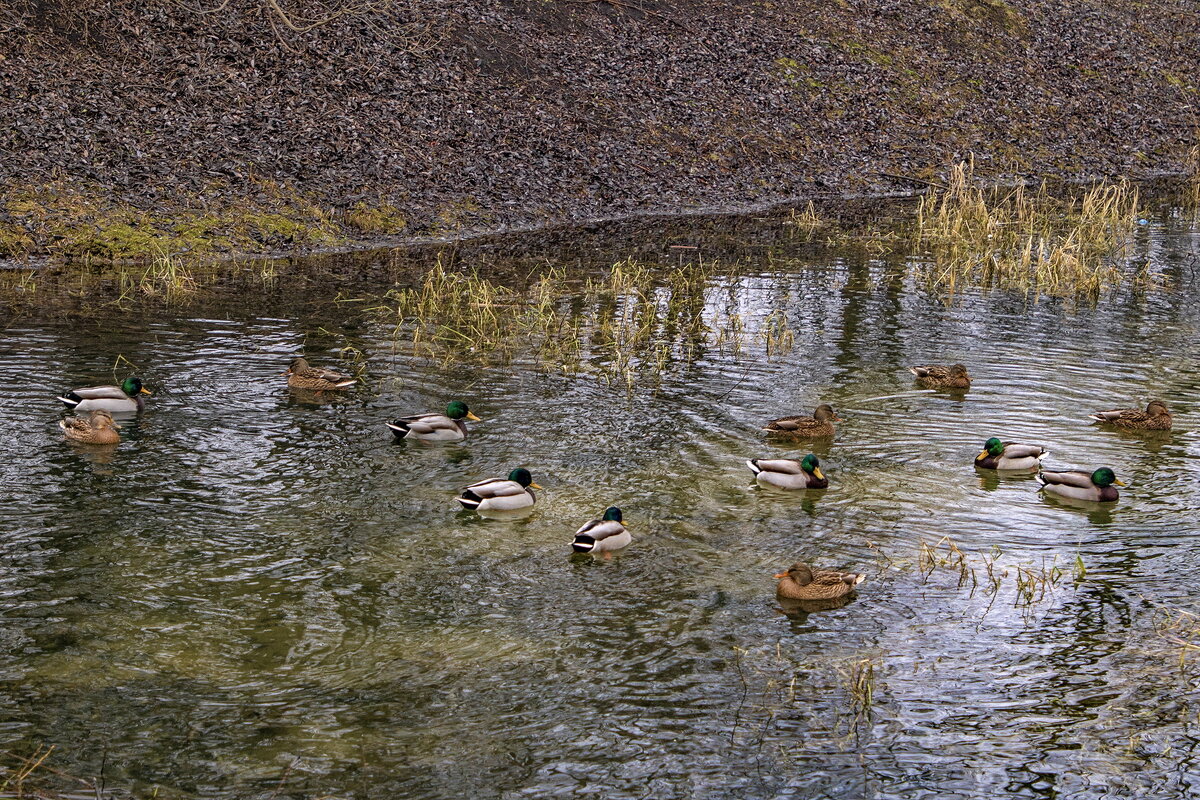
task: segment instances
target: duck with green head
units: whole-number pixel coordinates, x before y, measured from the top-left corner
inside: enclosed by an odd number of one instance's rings
[[[617,550],[625,547],[631,543],[631,533],[624,527],[621,509],[617,507],[608,507],[601,519],[589,521],[576,531],[572,545],[573,550],[577,552],[601,552]]]
[[[762,485],[789,490],[814,489],[824,489],[828,487],[828,480],[821,471],[819,459],[811,452],[800,461],[788,459],[753,459],[745,462],[755,475],[757,482]]]
[[[1044,491],[1063,497],[1078,500],[1104,502],[1111,502],[1119,499],[1119,493],[1116,486],[1126,486],[1116,476],[1113,470],[1105,466],[1090,473],[1084,470],[1077,470],[1058,472],[1038,472],[1037,480]]]
[[[79,411],[103,410],[115,414],[132,414],[144,410],[145,405],[143,396],[151,395],[150,391],[144,387],[142,381],[136,377],[129,377],[124,380],[120,386],[112,385],[78,388],[67,392],[57,398],[69,408]]]
[[[977,468],[1000,470],[1027,470],[1039,467],[1042,458],[1049,452],[1043,447],[1012,442],[1004,442],[995,436],[985,442],[983,450],[975,457],[974,464]]]
[[[467,486],[457,499],[464,508],[485,511],[511,511],[531,507],[537,500],[532,488],[543,488],[532,481],[531,473],[526,468],[518,468],[511,471],[506,479],[489,479]]]
[[[456,400],[449,403],[444,414],[434,412],[401,417],[385,424],[400,439],[417,439],[427,441],[455,442],[464,440],[469,432],[463,420],[481,421],[479,417],[472,413],[465,402]]]

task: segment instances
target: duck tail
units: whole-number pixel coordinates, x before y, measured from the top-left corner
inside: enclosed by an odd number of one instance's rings
[[[746,464],[753,473],[757,475],[762,471],[758,464],[756,459],[746,460]]]
[[[394,420],[396,421],[385,422],[386,426],[393,431],[397,438],[404,438],[409,431],[409,426],[401,420]]]
[[[856,586],[864,581],[866,577],[866,575],[862,573],[855,573],[853,581],[851,585]]]
[[[1107,421],[1103,416],[1097,413],[1098,414],[1092,414],[1088,415],[1089,418],[1098,421],[1103,422]]]
[[[577,534],[571,546],[575,552],[590,552],[595,549],[596,542],[594,538],[586,534]]]
[[[1043,448],[1040,453],[1040,454],[1036,456],[1036,461],[1040,464],[1041,460],[1045,458],[1048,455],[1049,451]]]
[[[478,508],[482,501],[482,498],[470,490],[466,490],[457,498],[458,502],[465,508],[472,509]]]
[[[1043,473],[1039,471],[1035,477],[1040,486],[1045,486],[1048,484],[1048,480],[1045,478]]]
[[[341,389],[349,387],[357,383],[357,379],[352,378],[346,380],[340,381],[335,384],[335,388]]]
[[[56,398],[65,404],[69,408],[74,409],[82,402],[82,398],[71,390],[58,397]]]

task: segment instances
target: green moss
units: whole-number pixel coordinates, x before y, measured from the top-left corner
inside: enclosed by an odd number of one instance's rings
[[[349,227],[364,234],[373,235],[395,235],[403,232],[407,225],[407,220],[398,208],[388,203],[381,202],[378,206],[369,206],[361,201],[345,211],[343,218],[344,223]]]
[[[21,257],[39,253],[64,260],[146,263],[165,257],[194,256],[233,251],[251,252],[328,245],[343,241],[360,231],[341,228],[326,211],[306,197],[274,182],[258,181],[259,192],[251,199],[207,203],[203,211],[194,208],[146,210],[109,201],[101,187],[85,189],[67,182],[8,188],[0,193],[0,204],[9,222],[0,223],[0,255]],[[399,212],[389,207],[380,218],[394,224]]]

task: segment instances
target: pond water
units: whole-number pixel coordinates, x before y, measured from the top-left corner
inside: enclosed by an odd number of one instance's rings
[[[137,303],[22,315],[7,324],[0,347],[3,416],[0,587],[0,750],[24,754],[54,744],[53,767],[140,796],[195,798],[857,797],[922,798],[1186,796],[1197,792],[1200,697],[1189,637],[1200,583],[1196,509],[1200,488],[1199,233],[1166,216],[1139,232],[1138,253],[1171,279],[1168,289],[1118,290],[1092,307],[1005,293],[963,293],[949,303],[908,277],[905,260],[794,242],[778,218],[643,230],[635,236],[550,237],[516,260],[486,245],[454,250],[457,265],[485,264],[498,281],[519,282],[533,264],[592,273],[631,253],[672,263],[683,253],[743,262],[706,278],[702,309],[713,319],[738,315],[750,332],[740,349],[704,345],[628,389],[598,368],[558,371],[519,356],[510,364],[430,360],[395,342],[393,327],[351,302],[417,276],[436,253],[378,254],[286,266],[284,276],[252,293],[241,286],[167,309]],[[1111,466],[1128,485],[1115,505],[1072,506],[1040,496],[1032,476],[977,473],[971,460],[990,435],[1048,446],[1048,468]],[[71,446],[60,437],[58,391],[136,372],[155,393],[114,452]],[[755,488],[744,458],[804,455],[810,447],[766,442],[763,422],[830,402],[843,418],[834,441],[813,445],[832,486],[793,496]],[[820,613],[783,613],[771,575],[798,559],[867,573],[853,603]],[[484,519],[454,503],[459,488],[522,465],[544,486],[532,515],[518,520]],[[457,397],[481,417],[463,445],[397,444],[382,423],[397,414],[440,408]],[[295,353],[333,367],[346,346],[360,354],[361,387],[335,399],[294,396],[280,374]],[[1090,425],[1087,413],[1160,398],[1172,407],[1176,427],[1166,436],[1124,435]],[[608,560],[570,554],[573,530],[611,505],[622,507],[634,543]],[[965,362],[976,383],[965,396],[919,389],[906,365]],[[796,343],[770,355],[754,331],[778,308]]]

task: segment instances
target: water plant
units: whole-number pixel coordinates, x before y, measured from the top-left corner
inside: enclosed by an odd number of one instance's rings
[[[713,345],[739,353],[748,335],[757,335],[768,357],[787,352],[796,339],[785,316],[777,310],[765,312],[749,333],[740,315],[726,314],[717,300],[721,293],[717,274],[726,275],[737,266],[699,260],[674,267],[653,266],[634,260],[619,261],[601,275],[582,280],[568,278],[564,270],[551,267],[528,279],[523,286],[510,286],[487,279],[476,272],[450,270],[439,260],[414,286],[392,290],[373,311],[393,325],[395,344],[416,356],[448,362],[504,364],[523,357],[548,370],[575,373],[588,370],[609,383],[630,389],[644,380],[656,381],[671,364],[688,364]]]
[[[1139,190],[1126,182],[1095,185],[1078,197],[1060,197],[1051,193],[1045,183],[1032,191],[1019,184],[1009,189],[983,188],[975,178],[973,160],[952,166],[944,189],[923,196],[919,202],[911,235],[914,249],[928,257],[921,274],[929,285],[952,293],[962,284],[1022,290],[1028,293],[1067,296],[1095,296],[1126,279],[1142,280],[1148,277],[1136,268],[1131,272],[1123,268],[1138,218]]]

